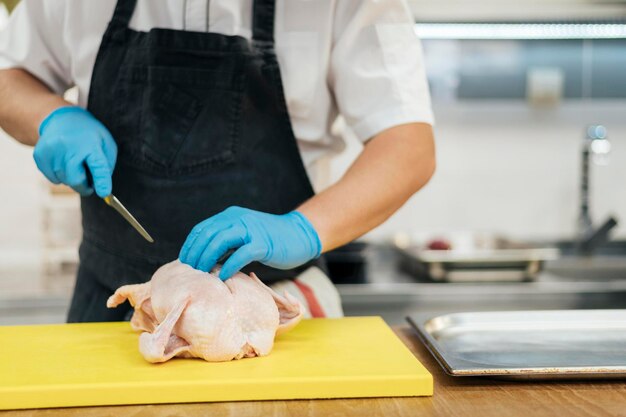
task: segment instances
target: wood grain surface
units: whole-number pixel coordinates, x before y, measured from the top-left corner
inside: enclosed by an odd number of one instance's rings
[[[397,327],[393,329],[433,375],[435,383],[435,393],[434,397],[414,398],[391,398],[328,400],[306,400],[153,405],[31,410],[0,412],[0,417],[78,416],[82,417],[101,416],[163,417],[228,416],[246,417],[251,416],[397,416],[498,417],[563,416],[626,417],[626,381],[560,382],[525,382],[470,378],[454,378],[446,375],[419,340],[413,330],[408,327]]]

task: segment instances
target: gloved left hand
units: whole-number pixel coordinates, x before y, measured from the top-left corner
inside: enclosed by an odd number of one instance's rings
[[[309,221],[300,213],[295,211],[282,215],[274,215],[234,206],[194,226],[186,240],[179,254],[180,261],[200,270],[210,271],[222,256],[232,249],[238,248],[224,264],[220,272],[220,279],[225,280],[251,262],[256,261],[278,269],[288,269],[302,264],[320,255],[322,246],[317,233]]]

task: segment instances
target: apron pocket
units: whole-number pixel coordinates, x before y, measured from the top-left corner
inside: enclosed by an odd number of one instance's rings
[[[240,116],[243,91],[243,77],[239,71],[224,72],[191,68],[165,67],[148,67],[142,110],[142,154],[153,162],[165,168],[168,174],[193,174],[220,167],[235,160],[239,141]]]
[[[144,132],[143,151],[156,162],[167,167],[171,166],[192,125],[196,119],[201,108],[201,103],[191,95],[169,84],[153,88],[149,87],[146,92],[146,98],[144,102],[144,115],[142,119]]]

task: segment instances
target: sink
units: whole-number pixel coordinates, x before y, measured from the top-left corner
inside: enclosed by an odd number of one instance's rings
[[[626,241],[621,240],[617,241],[610,241],[596,248],[591,256],[578,253],[576,242],[572,241],[559,241],[551,243],[561,251],[561,257],[555,260],[546,262],[544,270],[556,275],[576,280],[603,281],[609,281],[626,279]]]
[[[591,257],[626,257],[626,240],[616,240],[607,242],[596,248]],[[547,242],[546,245],[552,245],[560,250],[563,257],[581,257],[577,250],[577,242],[573,241],[557,241],[555,242]]]

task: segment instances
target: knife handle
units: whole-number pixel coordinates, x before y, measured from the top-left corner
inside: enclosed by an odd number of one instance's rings
[[[95,190],[93,181],[93,177],[88,166],[86,162],[83,162],[83,164],[85,171],[87,182],[87,186],[93,189],[95,194]],[[111,205],[111,197],[110,195],[108,196],[103,198],[103,200],[107,203],[105,204]]]

